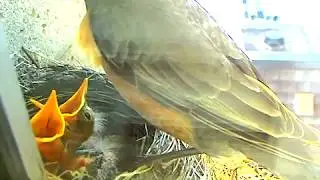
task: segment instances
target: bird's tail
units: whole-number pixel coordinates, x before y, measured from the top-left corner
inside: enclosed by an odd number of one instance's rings
[[[303,144],[299,140],[291,138],[279,138],[275,139],[270,137],[270,140],[267,145],[257,143],[257,144],[250,142],[245,143],[233,141],[230,145],[233,149],[237,149],[238,150],[247,156],[247,158],[255,160],[255,161],[277,173],[285,179],[293,180],[312,179],[320,179],[320,165],[316,163],[320,152],[318,147],[308,147],[307,145]],[[271,148],[270,146],[275,147],[277,148]],[[290,151],[287,150],[290,149]]]
[[[211,111],[205,112],[204,110],[197,112],[197,116],[193,116],[197,119],[198,124],[194,124],[194,127],[200,127],[195,129],[195,147],[199,148],[204,152],[210,152],[210,155],[217,156],[231,156],[240,152],[248,158],[253,160],[265,167],[278,174],[286,179],[292,180],[309,179],[320,179],[320,149],[318,135],[318,130],[304,123],[300,120],[289,110],[283,106],[283,115],[295,122],[294,126],[290,128],[290,135],[284,134],[281,136],[273,136],[267,133],[245,125],[234,123],[234,121],[228,121],[222,117],[215,114]],[[214,121],[210,121],[207,119],[214,119]],[[204,122],[207,126],[202,126]]]

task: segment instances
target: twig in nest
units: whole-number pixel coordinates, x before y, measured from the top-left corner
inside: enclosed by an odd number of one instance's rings
[[[180,158],[195,155],[203,153],[201,152],[195,148],[190,148],[186,149],[177,151],[173,151],[168,153],[157,155],[153,155],[142,158],[142,160],[140,160],[136,163],[138,167],[143,165],[147,165],[151,164],[156,161],[167,160],[177,159]]]
[[[22,46],[21,49],[22,51],[27,57],[31,62],[33,64],[38,68],[40,68],[39,62],[33,58],[32,57],[29,53],[29,50],[28,50]]]

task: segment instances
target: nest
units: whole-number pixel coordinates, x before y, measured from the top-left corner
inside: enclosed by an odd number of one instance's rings
[[[60,179],[64,174],[69,173],[75,179],[102,179],[107,177],[118,176],[114,179],[196,179],[212,179],[223,180],[228,179],[233,180],[237,179],[241,180],[252,179],[281,179],[267,169],[252,161],[242,156],[238,156],[230,158],[222,157],[216,158],[208,156],[204,154],[189,156],[171,160],[156,162],[149,166],[142,166],[130,172],[122,172],[116,167],[113,169],[109,166],[110,174],[93,178],[90,171],[63,172],[62,174],[52,174],[47,171],[48,179]],[[81,67],[59,64],[53,60],[44,60],[37,57],[24,49],[23,53],[15,57],[16,69],[18,74],[20,85],[24,93],[26,100],[31,96],[39,95],[39,98],[43,97],[47,97],[50,92],[51,88],[58,87],[61,79],[70,76],[70,84],[80,82],[84,76],[89,76],[96,82],[94,87],[89,88],[88,94],[90,101],[97,104],[97,109],[104,108],[109,106],[110,111],[117,111],[119,115],[113,118],[119,118],[121,114],[127,117],[130,113],[130,119],[140,120],[133,123],[143,122],[138,114],[125,107],[123,111],[114,109],[118,107],[111,107],[110,98],[115,96],[119,102],[123,101],[116,91],[111,91],[115,94],[105,94],[100,90],[105,82],[109,82],[108,88],[113,88],[112,83],[107,81],[104,75],[94,70]],[[164,132],[145,124],[137,124],[139,125],[129,127],[135,129],[133,133],[139,142],[137,151],[140,156],[156,155],[190,148],[187,144],[171,136]],[[61,98],[70,96],[73,92],[72,88],[71,88],[60,93]],[[31,115],[36,111],[27,103],[29,114]],[[46,65],[43,71],[41,70],[39,61]],[[53,81],[49,86],[48,81]],[[126,106],[123,102],[121,106]]]

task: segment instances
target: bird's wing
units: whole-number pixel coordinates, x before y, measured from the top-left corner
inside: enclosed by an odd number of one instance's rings
[[[304,144],[311,143],[319,143],[319,131],[305,124],[297,118],[295,114],[285,107],[276,95],[259,78],[248,57],[241,51],[236,46],[230,39],[195,1],[187,0],[167,1],[160,0],[143,7],[139,7],[137,1],[127,1],[118,7],[106,9],[101,5],[92,10],[88,4],[92,30],[98,47],[107,60],[111,70],[133,85],[141,92],[148,95],[165,106],[185,115],[192,121],[192,126],[198,137],[197,141],[204,141],[203,144],[214,140],[214,136],[218,138],[218,134],[210,132],[218,132],[231,142],[241,141],[248,145],[255,146],[275,154],[283,153],[287,158],[298,158],[310,161],[310,156],[300,152],[291,153],[289,145],[284,148],[278,147],[272,141],[281,138],[292,140],[292,144],[297,143]],[[140,0],[140,6],[142,1],[148,4],[148,0]],[[119,8],[129,8],[125,12]],[[209,135],[211,139],[206,139]]]

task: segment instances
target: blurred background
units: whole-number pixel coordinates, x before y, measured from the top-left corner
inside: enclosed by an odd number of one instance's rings
[[[319,14],[320,1],[312,0],[301,1],[277,0],[227,0],[223,1],[213,0],[198,0],[214,17],[236,42],[247,54],[254,62],[261,74],[273,89],[277,92],[281,99],[301,117],[307,122],[316,126],[320,126],[320,32],[320,27],[317,23]]]

